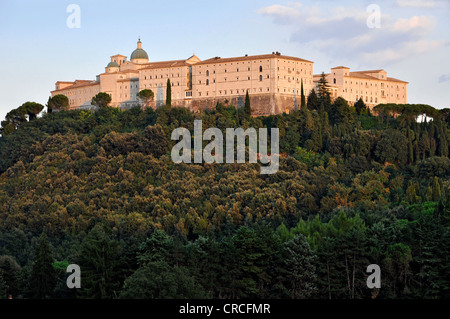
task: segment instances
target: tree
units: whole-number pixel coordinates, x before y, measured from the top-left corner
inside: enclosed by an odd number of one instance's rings
[[[152,102],[154,99],[154,93],[152,90],[148,89],[143,89],[145,90],[141,90],[138,94],[138,97],[139,99],[144,101],[145,103],[145,107],[148,107],[150,102]]]
[[[251,110],[250,99],[248,90],[247,89],[246,95],[244,107],[244,111],[245,117],[246,119],[250,119],[251,115]]]
[[[120,294],[120,298],[129,299],[196,299],[205,298],[206,294],[201,286],[196,283],[194,278],[189,273],[189,271],[186,267],[172,266],[163,261],[158,261],[149,263],[136,270],[125,282],[123,288]]]
[[[100,107],[106,107],[110,104],[112,100],[110,95],[106,93],[102,92],[101,92],[92,98],[92,105],[94,105]]]
[[[303,79],[301,82],[301,110],[305,110],[306,108],[306,100],[304,92]]]
[[[171,84],[170,79],[167,80],[166,97],[166,106],[169,106],[169,108],[172,104],[172,96],[171,89],[172,85]]]
[[[21,268],[16,261],[12,256],[7,255],[5,256],[0,256],[0,272],[3,271],[3,278],[8,288],[6,293],[14,297],[18,295],[20,291],[19,290],[19,276]]]
[[[330,112],[330,117],[331,123],[336,124],[348,124],[352,121],[352,117],[349,106],[347,102],[344,98],[340,97],[338,97],[333,103],[331,106]]]
[[[59,110],[57,111],[68,110],[69,108],[69,99],[64,95],[59,94],[61,95],[56,95],[53,97],[49,97],[47,104],[47,113],[52,113],[53,110]]]
[[[29,121],[36,119],[37,115],[43,110],[44,106],[38,103],[34,102],[27,102],[20,106],[28,116]]]
[[[408,279],[410,276],[410,263],[412,260],[411,249],[409,246],[402,243],[397,243],[389,246],[386,253],[386,257],[384,261],[384,265],[387,270],[387,273],[390,279],[385,280],[388,285],[392,285],[392,289],[395,297],[401,297],[408,288]]]
[[[377,144],[375,154],[380,162],[397,163],[403,165],[407,163],[408,157],[408,142],[406,137],[400,132],[397,130],[389,129],[383,132],[381,140]]]
[[[284,249],[285,251],[283,263],[284,281],[284,285],[287,289],[288,296],[293,299],[303,299],[311,297],[316,291],[316,282],[317,278],[315,265],[317,258],[316,256],[310,247],[305,236],[300,233],[293,238],[285,243],[284,244]]]
[[[102,224],[98,224],[92,229],[82,242],[79,258],[79,264],[82,271],[81,276],[82,287],[80,291],[83,297],[91,299],[108,299],[116,297],[121,285],[121,281],[120,266],[121,260],[119,243],[115,240],[111,239],[107,229]]]
[[[318,98],[319,102],[323,107],[325,111],[328,111],[329,107],[331,104],[331,98],[327,78],[326,80],[326,76],[322,71],[321,77],[318,82]]]
[[[364,110],[365,112],[367,108],[362,98],[361,98],[355,103],[354,107],[355,106],[356,113],[359,115],[364,113]]]
[[[165,154],[169,151],[169,142],[165,133],[161,125],[157,124],[153,126],[147,126],[142,134],[142,152],[145,154],[151,154],[155,157],[158,158]]]
[[[7,297],[7,295],[8,285],[7,285],[5,280],[4,279],[4,273],[2,269],[0,269],[0,299],[6,299]]]
[[[307,108],[310,110],[318,110],[320,105],[318,98],[314,89],[313,88],[308,96],[307,103]]]
[[[50,298],[56,284],[56,272],[52,265],[54,261],[52,255],[47,237],[44,232],[40,237],[39,242],[34,252],[32,268],[30,276],[29,285],[30,294],[32,298],[43,299]]]

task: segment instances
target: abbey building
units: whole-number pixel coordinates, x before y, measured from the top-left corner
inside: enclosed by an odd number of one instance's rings
[[[253,115],[267,115],[288,112],[300,106],[302,82],[305,96],[316,86],[320,75],[313,75],[313,62],[300,58],[283,55],[276,51],[271,54],[226,58],[216,57],[202,61],[195,54],[187,59],[157,62],[151,62],[147,53],[142,47],[142,42],[139,40],[128,61],[126,56],[120,54],[111,56],[111,60],[105,68],[105,72],[98,75],[95,80],[77,80],[72,82],[58,81],[55,86],[55,90],[51,92],[52,96],[60,94],[68,96],[70,109],[90,106],[92,98],[100,92],[108,93],[112,99],[111,106],[126,108],[141,104],[137,96],[141,90],[148,89],[154,91],[155,99],[149,105],[155,108],[164,104],[166,100],[167,79],[170,79],[172,96],[172,106],[181,106],[189,108],[195,112],[205,108],[214,108],[217,102],[239,106],[243,106],[247,90],[250,97]],[[327,77],[332,97],[342,96],[352,104],[361,96],[368,106],[374,106],[380,103],[407,103],[407,82],[389,78],[384,70],[353,72],[344,67],[338,67],[331,70]]]

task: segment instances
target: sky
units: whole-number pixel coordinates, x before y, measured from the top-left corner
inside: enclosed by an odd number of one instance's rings
[[[194,52],[201,60],[217,56],[224,57],[263,54],[279,51],[283,54],[314,61],[314,73],[329,72],[332,67],[344,65],[354,70],[384,69],[392,77],[409,82],[408,102],[429,104],[437,108],[450,108],[450,0],[372,0],[368,1],[332,0],[303,0],[299,1],[249,0],[206,1],[202,0],[180,1],[167,0],[135,1],[84,1],[0,0],[0,121],[11,110],[28,101],[34,101],[45,105],[56,81],[93,80],[101,73],[113,54],[131,56],[139,36],[151,61],[159,61],[189,58]],[[79,15],[71,8],[72,3],[79,7]]]

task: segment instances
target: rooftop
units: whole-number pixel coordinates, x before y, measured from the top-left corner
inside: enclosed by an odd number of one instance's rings
[[[201,62],[196,63],[196,65],[210,64],[215,63],[222,63],[235,62],[246,61],[262,59],[274,59],[276,58],[281,59],[285,59],[297,61],[313,63],[312,61],[307,60],[295,57],[288,56],[282,55],[279,53],[272,53],[274,54],[256,55],[250,56],[246,55],[242,57],[238,57],[224,58],[217,57],[205,60]]]

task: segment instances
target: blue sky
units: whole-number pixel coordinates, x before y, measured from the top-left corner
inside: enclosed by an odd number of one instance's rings
[[[399,0],[343,1],[335,0],[307,1],[239,0],[215,1],[111,1],[42,1],[0,0],[0,34],[2,70],[0,77],[0,121],[12,109],[27,101],[34,101],[45,104],[56,80],[95,79],[96,75],[102,73],[111,55],[120,53],[129,57],[140,36],[151,61],[157,61],[188,58],[193,52],[202,59],[218,56],[227,57],[270,53],[274,51],[314,61],[314,73],[328,72],[331,67],[344,65],[356,70],[384,68],[389,76],[409,81],[409,103],[428,103],[438,108],[450,107],[450,0]],[[65,11],[71,3],[80,6],[81,28],[68,28],[66,22],[70,14]],[[376,4],[380,10],[380,28],[369,28],[366,23],[372,12],[367,12],[369,4]]]

